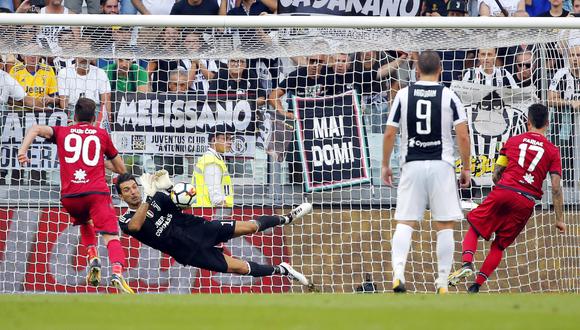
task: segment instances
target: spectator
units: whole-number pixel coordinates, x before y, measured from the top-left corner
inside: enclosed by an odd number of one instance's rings
[[[230,9],[227,13],[227,15],[252,16],[256,16],[264,14],[272,14],[277,12],[277,0],[241,0],[240,5],[234,8]]]
[[[188,82],[189,79],[188,72],[182,68],[178,68],[173,70],[169,72],[168,77],[169,77],[168,84],[167,92],[174,94],[183,94],[187,93],[189,89]]]
[[[541,15],[543,13],[550,10],[551,5],[549,0],[526,0],[526,11],[530,17],[537,17]]]
[[[569,48],[568,61],[568,65],[558,70],[551,81],[548,92],[548,105],[555,108],[551,132],[556,144],[560,147],[563,171],[563,180],[565,186],[573,187],[576,179],[574,174],[575,142],[575,112],[580,111],[580,44]]]
[[[100,4],[100,0],[65,0],[65,6],[73,12],[79,14],[83,13],[82,12],[83,2],[86,2],[87,9],[87,13],[90,14],[100,14],[101,12]]]
[[[220,4],[217,3],[216,0],[178,0],[173,6],[170,13],[172,15],[225,15],[227,10],[227,0],[220,0]]]
[[[330,64],[327,68],[325,85],[329,86],[330,94],[336,95],[341,94],[347,91],[354,89],[355,75],[352,69],[352,60],[348,54],[344,53],[340,53],[330,57]]]
[[[174,0],[131,0],[133,5],[140,14],[145,15],[170,15],[172,8],[176,1]]]
[[[463,17],[468,15],[466,0],[449,0],[447,4],[447,16],[454,17]]]
[[[527,14],[525,11],[525,0],[500,0],[503,6],[507,12],[508,16],[520,16],[523,14],[527,16]],[[479,12],[480,16],[505,16],[500,9],[495,0],[479,0]]]
[[[463,76],[463,81],[489,86],[518,88],[518,87],[513,77],[506,69],[502,68],[496,67],[496,48],[484,48],[478,49],[477,58],[479,63],[479,67],[468,69]]]
[[[4,13],[10,13],[14,12],[15,8],[18,8],[20,4],[20,0],[0,0],[0,8],[3,8],[7,10],[5,11],[2,12]]]
[[[168,88],[167,83],[169,79],[169,72],[179,68],[187,71],[187,66],[184,60],[174,59],[155,59],[150,61],[149,61],[147,69],[149,75],[153,92],[167,92]],[[160,35],[159,46],[160,52],[167,55],[175,53],[177,49],[182,48],[179,31],[176,28],[166,27]]]
[[[145,93],[149,92],[148,76],[147,71],[130,59],[117,59],[116,63],[113,63],[105,67],[104,70],[107,74],[109,80],[111,84],[111,90],[114,92],[140,92]]]
[[[446,16],[448,15],[447,10],[447,4],[448,0],[425,0],[423,3],[423,9],[421,15],[422,16]]]
[[[183,60],[182,63],[189,73],[189,87],[191,91],[197,92],[203,94],[207,94],[209,89],[209,81],[217,75],[218,67],[215,60],[197,59],[195,58],[190,60]],[[188,30],[183,31],[183,41],[184,47],[192,52],[200,52],[204,51],[205,46],[202,35],[201,33]]]
[[[100,13],[103,14],[119,14],[119,0],[100,0]]]
[[[523,87],[534,86],[533,81],[534,74],[535,68],[533,61],[533,55],[531,51],[527,50],[523,50],[517,54],[516,58],[515,69],[513,77],[516,83],[519,87]]]
[[[110,97],[111,88],[109,80],[105,71],[90,64],[90,59],[78,57],[74,67],[68,67],[60,71],[58,75],[58,86],[59,90],[60,104],[63,109],[68,109],[70,104],[72,109],[80,97],[88,98],[94,101],[98,106],[102,107],[111,112]]]
[[[222,93],[231,94],[242,94],[248,96],[248,98],[255,98],[258,106],[263,106],[266,102],[266,93],[258,86],[258,79],[255,70],[248,69],[248,60],[233,58],[228,60],[227,68],[221,68],[218,73],[217,78],[212,80],[210,84],[210,93],[212,92],[220,94]]]
[[[563,0],[549,0],[549,1],[551,5],[550,10],[547,11],[539,15],[541,17],[565,17],[569,15],[569,12],[563,9]]]
[[[573,3],[573,13],[576,14],[580,14],[580,0],[574,0]]]
[[[54,105],[57,99],[58,86],[56,76],[52,67],[40,62],[38,56],[22,55],[23,62],[17,62],[10,71],[10,75],[25,89],[26,95],[23,100],[23,104],[34,109],[42,109],[48,106]]]
[[[3,107],[6,104],[11,104],[10,100],[17,101],[21,101],[26,97],[26,93],[23,87],[10,75],[4,71],[0,70],[0,106],[1,106],[0,110],[4,110]]]
[[[120,13],[123,15],[133,15],[137,14],[137,9],[133,6],[132,1],[132,0],[120,0]]]

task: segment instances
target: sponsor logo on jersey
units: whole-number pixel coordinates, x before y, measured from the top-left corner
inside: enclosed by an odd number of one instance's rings
[[[155,202],[157,201],[152,201],[151,206],[155,208],[158,212],[162,210],[161,209],[160,206]]]
[[[427,141],[422,141],[418,140],[414,137],[409,139],[408,144],[409,148],[415,148],[413,147],[424,148],[428,148],[441,145],[442,144],[441,140]]]

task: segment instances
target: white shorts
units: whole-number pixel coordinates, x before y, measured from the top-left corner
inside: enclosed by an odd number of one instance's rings
[[[446,162],[438,160],[430,160],[428,161],[414,161],[404,164],[401,171],[401,176],[397,192],[397,203],[395,215],[395,220],[402,221],[408,220],[413,221],[418,221],[423,220],[425,209],[430,206],[432,220],[440,221],[450,221],[463,219],[463,214],[460,205],[454,168]]]

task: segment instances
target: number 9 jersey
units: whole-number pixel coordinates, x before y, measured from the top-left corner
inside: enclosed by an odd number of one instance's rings
[[[108,159],[113,159],[119,154],[114,146],[110,137],[106,130],[94,126],[87,123],[80,123],[70,126],[57,126],[51,127],[53,131],[53,135],[50,141],[56,144],[60,167],[61,191],[61,198],[72,197],[78,197],[93,194],[109,194],[110,190],[105,179],[105,173],[104,156]]]
[[[562,175],[562,170],[560,154],[558,148],[556,147],[541,134],[533,132],[528,132],[510,138],[505,144],[500,152],[497,164],[506,167],[497,185],[503,188],[519,192],[540,200],[543,194],[542,188],[542,184],[548,173]]]

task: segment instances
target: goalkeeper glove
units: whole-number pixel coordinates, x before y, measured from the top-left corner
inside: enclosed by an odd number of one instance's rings
[[[144,173],[140,178],[141,179],[141,183],[144,189],[144,192],[147,197],[153,197],[157,191],[156,184],[154,179],[154,175],[152,175],[148,173]]]
[[[158,170],[154,175],[154,181],[156,189],[160,190],[164,190],[166,191],[172,188],[173,186],[174,185],[169,176],[169,173],[165,170]]]

